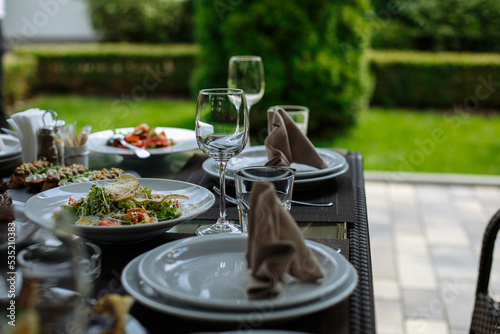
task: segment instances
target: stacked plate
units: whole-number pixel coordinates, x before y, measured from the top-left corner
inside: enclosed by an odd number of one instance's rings
[[[257,313],[266,321],[286,319],[318,311],[340,302],[349,296],[357,285],[358,276],[353,266],[340,254],[328,247],[312,241],[306,241],[308,246],[314,251],[325,273],[325,277],[316,283],[303,282],[288,276],[283,285],[283,292],[279,297],[274,299],[251,301],[247,299],[246,290],[248,271],[245,258],[247,235],[216,235],[183,239],[163,245],[148,252],[131,261],[122,272],[122,282],[125,289],[141,303],[158,311],[185,318],[229,323],[240,322]]]
[[[0,134],[0,138],[2,141],[4,146],[0,151],[0,165],[2,170],[9,170],[13,169],[18,166],[22,163],[22,150],[20,142],[17,138],[11,135],[4,134]]]
[[[344,173],[348,170],[349,166],[345,158],[340,154],[330,150],[317,148],[317,151],[327,165],[325,169],[319,169],[308,165],[293,163],[291,167],[296,170],[296,174],[294,186],[294,190],[304,190],[312,188],[319,185],[325,181],[336,177]],[[234,182],[233,172],[241,168],[252,166],[264,166],[268,159],[265,146],[253,146],[246,149],[237,156],[229,160],[226,169],[226,179],[230,184]],[[213,178],[218,179],[218,169],[214,159],[206,159],[202,166],[205,172],[212,176]]]

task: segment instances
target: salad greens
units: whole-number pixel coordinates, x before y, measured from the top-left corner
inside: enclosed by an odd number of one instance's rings
[[[111,196],[103,185],[93,184],[87,196],[78,200],[70,199],[68,205],[62,205],[62,211],[73,213],[75,221],[87,217],[99,217],[91,222],[91,225],[104,225],[103,220],[110,220],[117,223],[115,225],[132,225],[138,223],[129,219],[128,211],[132,209],[143,209],[155,221],[167,220],[177,218],[181,216],[181,211],[179,206],[179,202],[175,199],[167,198],[162,195],[153,195],[151,190],[147,187],[139,187],[134,196],[132,196],[119,200],[113,200]],[[140,221],[139,223],[148,223],[152,221]]]

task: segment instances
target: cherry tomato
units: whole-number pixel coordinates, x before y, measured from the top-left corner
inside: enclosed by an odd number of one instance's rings
[[[107,219],[102,219],[100,223],[100,226],[120,226],[122,225],[118,222]]]

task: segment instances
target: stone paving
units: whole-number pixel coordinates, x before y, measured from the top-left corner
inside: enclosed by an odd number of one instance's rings
[[[418,333],[447,334],[467,334],[473,307],[480,250],[484,229],[491,216],[500,208],[500,178],[483,176],[424,174],[413,174],[406,176],[366,171],[365,183],[371,244],[377,328],[378,334],[414,334]],[[500,246],[496,247],[490,287],[492,295],[500,297]]]

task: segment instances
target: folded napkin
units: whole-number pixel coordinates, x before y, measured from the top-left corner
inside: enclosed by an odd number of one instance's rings
[[[293,162],[303,164],[321,169],[326,168],[327,165],[320,156],[311,142],[297,126],[284,109],[278,108],[273,112],[268,112],[268,122],[269,134],[265,141],[266,152],[268,159],[265,166],[285,166],[290,167]]]
[[[314,253],[308,248],[296,223],[288,211],[282,205],[275,192],[273,184],[269,183],[255,183],[252,188],[252,193],[250,199],[250,205],[248,225],[248,241],[246,259],[249,272],[249,279],[247,287],[247,295],[250,300],[278,297],[282,291],[282,283],[287,273],[296,278],[306,281],[313,282],[323,277],[323,271]]]
[[[45,125],[52,125],[54,121],[51,114],[45,112],[47,111],[36,108],[32,108],[24,111],[13,114],[7,121],[16,132],[11,134],[15,136],[19,139],[22,149],[22,157],[23,163],[30,162],[37,160],[38,152],[38,131]]]

